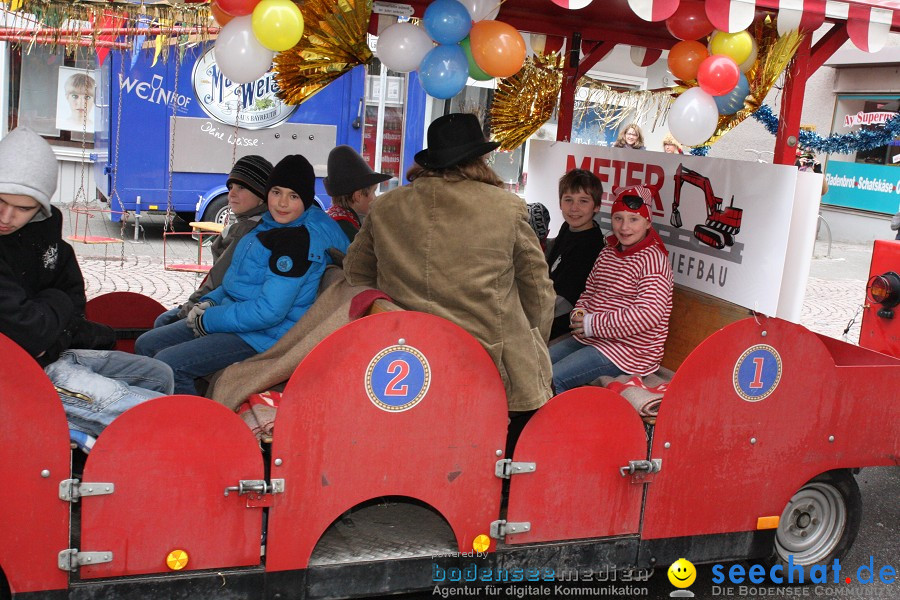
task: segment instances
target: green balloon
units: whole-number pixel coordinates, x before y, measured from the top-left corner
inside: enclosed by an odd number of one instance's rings
[[[458,43],[462,48],[467,58],[469,67],[468,69],[470,78],[480,81],[484,81],[494,78],[486,73],[478,66],[473,57],[471,50],[469,37],[468,36]]]

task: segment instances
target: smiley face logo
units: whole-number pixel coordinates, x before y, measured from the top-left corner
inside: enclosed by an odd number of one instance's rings
[[[689,561],[681,557],[669,567],[667,574],[672,585],[678,588],[686,588],[693,584],[696,578],[697,572],[695,566]]]

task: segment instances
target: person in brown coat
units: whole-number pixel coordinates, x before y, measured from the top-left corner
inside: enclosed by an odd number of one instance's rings
[[[519,197],[500,188],[502,183],[483,158],[499,144],[486,141],[477,118],[471,114],[450,114],[433,121],[428,130],[428,148],[415,155],[416,164],[407,175],[411,183],[378,197],[343,261],[347,281],[352,285],[368,285],[383,291],[402,307],[438,315],[464,328],[482,344],[497,366],[506,389],[509,410],[513,412],[534,411],[552,397],[550,364],[547,342],[553,317],[555,294],[537,237],[529,224],[527,206]]]

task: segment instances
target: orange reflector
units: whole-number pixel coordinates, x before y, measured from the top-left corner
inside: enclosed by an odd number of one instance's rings
[[[780,520],[780,516],[769,516],[765,517],[759,517],[757,520],[757,530],[774,529],[778,527]]]
[[[187,566],[189,559],[188,555],[184,550],[176,549],[169,553],[166,558],[166,565],[172,570],[181,570]]]
[[[479,534],[473,541],[473,549],[477,552],[483,552],[487,551],[490,546],[490,537],[484,534]]]
[[[870,299],[875,303],[882,303],[892,292],[890,284],[886,278],[882,276],[873,276],[869,282],[869,291]]]

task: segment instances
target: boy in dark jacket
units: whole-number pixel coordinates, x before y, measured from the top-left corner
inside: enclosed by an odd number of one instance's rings
[[[572,169],[559,180],[560,209],[565,220],[557,236],[547,250],[547,260],[550,267],[550,276],[557,294],[555,314],[550,339],[569,333],[569,315],[585,287],[586,280],[604,244],[604,235],[593,218],[600,209],[603,190],[601,181],[591,172],[581,169]]]
[[[49,204],[57,183],[57,159],[45,140],[29,129],[19,128],[9,133],[0,143],[0,331],[22,347],[43,367],[60,396],[71,428],[96,436],[117,416],[129,408],[148,399],[172,393],[174,384],[172,371],[168,366],[156,360],[108,350],[115,342],[114,333],[107,327],[84,319],[85,298],[84,281],[71,246],[62,240],[62,214]]]

